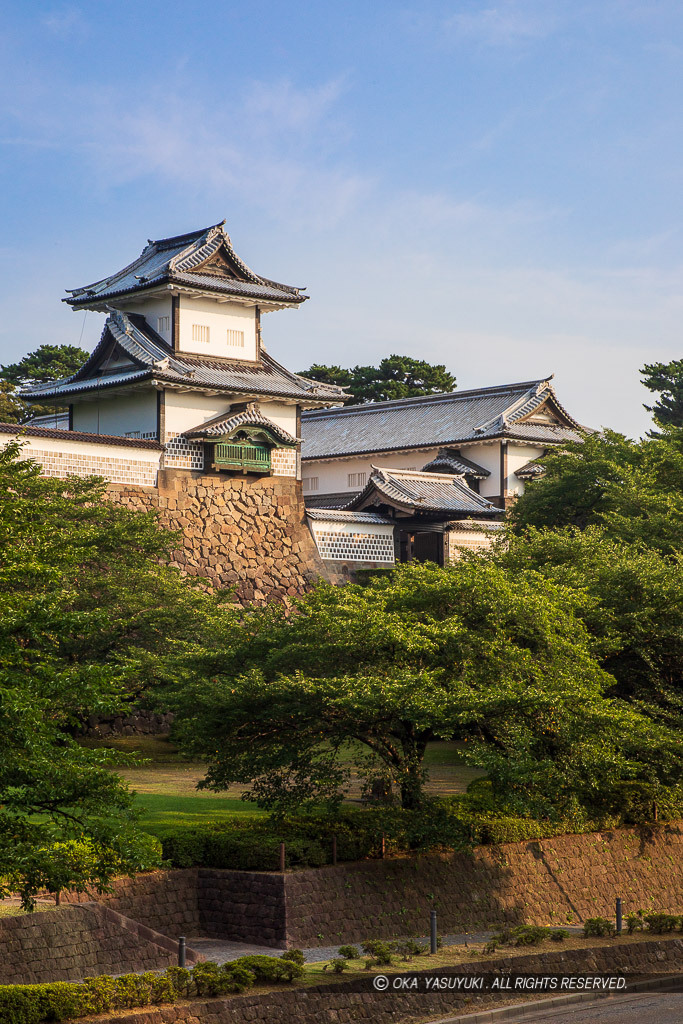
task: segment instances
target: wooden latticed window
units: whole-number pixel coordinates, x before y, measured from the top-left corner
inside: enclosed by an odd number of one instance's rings
[[[219,442],[214,445],[214,466],[218,469],[236,470],[244,472],[271,473],[271,449],[267,446],[254,443],[230,441],[227,442]]]

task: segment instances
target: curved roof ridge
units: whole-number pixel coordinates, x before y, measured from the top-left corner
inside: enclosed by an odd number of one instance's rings
[[[377,402],[370,402],[347,406],[342,409],[335,409],[311,411],[304,414],[307,418],[312,417],[320,418],[326,415],[337,415],[342,412],[346,415],[362,414],[382,411],[388,408],[405,407],[442,402],[448,400],[465,400],[481,395],[482,397],[525,388],[528,392],[533,387],[541,386],[548,382],[555,374],[538,380],[480,387],[473,389],[466,389]]]
[[[188,430],[183,431],[183,435],[189,437],[222,437],[243,426],[253,426],[264,427],[285,444],[294,445],[298,444],[299,440],[262,413],[255,403],[247,403],[247,408],[233,412],[230,408],[226,413],[220,414]]]

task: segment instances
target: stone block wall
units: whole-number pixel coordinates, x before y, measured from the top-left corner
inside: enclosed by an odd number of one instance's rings
[[[306,522],[300,481],[285,476],[260,478],[195,474],[181,471],[165,470],[158,473],[158,486],[152,489],[111,485],[108,490],[111,497],[128,507],[159,511],[161,525],[181,532],[181,543],[173,555],[172,563],[190,575],[205,577],[212,585],[235,588],[236,599],[242,603],[263,603],[274,599],[287,603],[294,597],[302,594],[327,573]]]
[[[181,935],[196,937],[201,934],[198,903],[197,868],[180,870],[158,871],[138,875],[132,878],[124,877],[114,880],[112,893],[99,895],[62,892],[62,903],[85,903],[94,899],[115,911],[173,939]]]
[[[476,930],[505,923],[577,924],[591,916],[613,916],[616,896],[623,898],[624,914],[641,908],[683,914],[683,829],[680,824],[667,824],[654,829],[626,829],[475,849],[472,854],[449,854],[359,862],[279,874],[203,869],[155,872],[117,881],[114,895],[101,897],[108,906],[175,939],[181,934],[229,939],[279,947],[308,947],[428,933],[429,911],[436,908],[441,933]],[[64,894],[64,900],[86,900],[93,897]]]
[[[287,942],[285,906],[285,876],[279,874],[199,869],[198,880],[198,901],[200,921],[200,935],[213,938],[239,938],[239,941],[283,949]]]
[[[287,941],[290,947],[360,941],[364,939],[428,933],[429,911],[436,908],[440,932],[460,932],[503,923],[579,923],[592,915],[613,917],[617,895],[624,900],[624,913],[646,909],[683,914],[683,828],[677,823],[650,829],[622,829],[609,832],[557,837],[545,840],[476,848],[472,854],[453,854],[357,863],[291,873],[286,876]]]
[[[89,903],[76,906],[66,906],[43,912],[0,918],[0,984],[29,984],[52,981],[72,981],[99,974],[118,974],[164,968],[177,962],[177,946],[165,937],[96,903]],[[187,960],[194,961],[192,954]]]

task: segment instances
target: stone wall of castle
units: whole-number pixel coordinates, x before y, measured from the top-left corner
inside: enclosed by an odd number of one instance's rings
[[[161,525],[181,532],[182,542],[173,554],[171,563],[189,575],[205,577],[214,586],[235,588],[236,599],[242,603],[264,603],[273,599],[287,602],[307,591],[319,579],[328,576],[306,521],[300,482],[293,477],[277,476],[259,478],[209,474],[203,475],[173,470],[159,470],[156,488],[111,483],[107,492],[115,500],[130,508],[158,511]]]

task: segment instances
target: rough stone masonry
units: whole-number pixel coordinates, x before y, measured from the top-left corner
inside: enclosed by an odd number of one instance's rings
[[[211,584],[221,587],[234,587],[236,600],[241,603],[263,604],[273,599],[289,603],[291,599],[304,593],[320,578],[327,579],[327,573],[306,522],[300,481],[290,477],[269,477],[255,481],[251,478],[196,474],[185,471],[160,470],[156,488],[112,483],[107,489],[110,498],[130,508],[159,511],[160,525],[179,532],[179,546],[173,553],[171,563],[189,575],[205,577]]]

